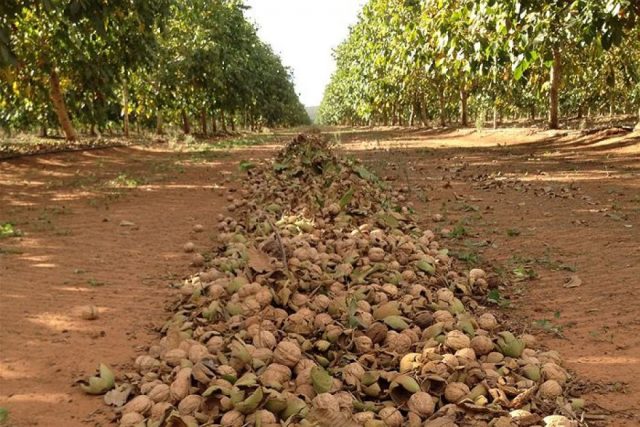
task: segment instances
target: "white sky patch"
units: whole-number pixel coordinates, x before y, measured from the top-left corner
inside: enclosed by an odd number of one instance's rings
[[[308,106],[316,106],[320,104],[324,89],[336,67],[331,52],[348,36],[349,26],[356,23],[358,14],[367,0],[246,0],[245,5],[252,7],[246,13],[249,19],[257,23],[259,36],[273,48],[282,58],[284,65],[293,69],[296,88],[304,105]]]

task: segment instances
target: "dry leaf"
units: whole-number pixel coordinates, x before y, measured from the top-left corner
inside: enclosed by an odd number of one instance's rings
[[[248,260],[248,266],[258,273],[263,273],[273,271],[273,267],[271,263],[270,257],[265,253],[253,247],[249,247],[247,250]]]
[[[571,277],[565,280],[564,288],[574,288],[578,287],[582,285],[582,280],[576,275],[572,275]]]
[[[104,397],[104,402],[108,405],[119,407],[123,406],[127,401],[129,396],[133,390],[132,386],[129,384],[122,384],[116,388],[106,393]]]

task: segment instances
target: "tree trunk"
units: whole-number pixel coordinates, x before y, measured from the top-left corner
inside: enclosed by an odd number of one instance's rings
[[[233,132],[235,132],[236,131],[235,122],[234,118],[235,114],[233,111],[230,115],[229,119],[232,131]]]
[[[95,137],[97,136],[95,123],[92,122],[90,125],[90,129],[89,132],[90,136]]]
[[[74,129],[71,121],[69,117],[60,86],[59,78],[56,71],[53,68],[50,72],[50,96],[58,118],[59,123],[68,141],[73,141],[77,140],[77,135]]]
[[[414,126],[415,118],[415,104],[412,104],[411,106],[409,120],[409,126],[412,127]]]
[[[203,108],[201,112],[201,123],[203,136],[206,137],[208,133],[207,124],[207,114],[205,109]]]
[[[156,118],[157,119],[156,124],[156,132],[159,136],[164,134],[163,125],[163,118],[162,111],[158,109],[157,111]]]
[[[220,110],[220,119],[222,131],[226,133],[227,131],[226,122],[225,117],[224,110]]]
[[[558,48],[553,48],[553,62],[550,75],[550,100],[549,123],[550,129],[559,129],[559,90],[561,82],[562,65],[560,52]]]
[[[40,127],[39,133],[39,137],[43,138],[47,137],[47,126],[46,124],[42,124]]]
[[[535,120],[536,116],[536,108],[535,104],[532,104],[530,107],[530,118],[533,122]]]
[[[123,85],[123,107],[124,123],[124,127],[123,129],[125,137],[129,137],[129,100],[128,85],[125,77]]]
[[[211,121],[212,133],[215,135],[217,132],[217,126],[215,114],[215,111],[212,111],[211,116]]]
[[[445,105],[445,100],[444,95],[441,91],[439,94],[439,109],[440,123],[441,127],[445,127],[446,126]]]
[[[183,132],[186,134],[190,134],[191,131],[190,128],[189,118],[188,117],[185,110],[183,108],[182,112],[183,128]]]
[[[468,125],[468,110],[467,105],[468,95],[467,93],[463,88],[460,92],[460,111],[461,117],[460,122],[463,127],[467,127]]]
[[[423,100],[420,105],[420,114],[422,123],[424,127],[428,127],[428,116],[426,108],[426,100]]]
[[[493,113],[493,129],[497,129],[498,125],[498,109],[497,105],[494,104]]]

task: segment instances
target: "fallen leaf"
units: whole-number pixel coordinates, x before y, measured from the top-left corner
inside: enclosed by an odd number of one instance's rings
[[[565,281],[564,287],[567,288],[574,288],[578,287],[582,285],[582,280],[576,275],[574,275],[569,278],[568,277]]]
[[[273,271],[273,267],[271,263],[270,257],[265,253],[253,247],[249,247],[247,251],[248,259],[248,266],[258,273],[262,273],[266,272]]]
[[[105,403],[112,406],[119,407],[123,406],[127,401],[129,396],[133,390],[133,387],[129,384],[123,384],[105,394],[104,399]]]

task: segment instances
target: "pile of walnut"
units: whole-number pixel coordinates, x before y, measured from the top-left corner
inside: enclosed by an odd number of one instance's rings
[[[118,409],[121,426],[391,426],[571,426],[580,402],[564,399],[568,374],[561,366],[557,352],[537,350],[533,336],[514,336],[480,305],[488,287],[486,274],[478,268],[462,274],[451,269],[451,260],[430,230],[422,230],[411,220],[404,191],[394,191],[356,161],[338,157],[322,139],[300,136],[290,143],[273,163],[257,165],[243,162],[247,177],[240,191],[229,193],[229,217],[219,219],[219,243],[205,269],[182,284],[182,298],[172,319],[162,328],[163,338],[135,361],[137,373],[126,375],[135,396]]]

